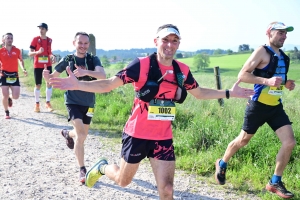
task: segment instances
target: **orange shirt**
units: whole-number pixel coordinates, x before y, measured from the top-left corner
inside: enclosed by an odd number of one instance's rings
[[[46,38],[48,39],[43,39],[39,36],[35,37],[34,37],[30,45],[30,48],[35,50],[36,51],[37,51],[41,48],[39,47],[43,47],[44,51],[43,53],[39,54],[34,56],[34,68],[44,68],[44,64],[48,65],[46,66],[51,66],[52,64],[50,59],[50,55],[52,54],[51,46],[52,42],[52,39],[48,37]],[[45,58],[41,60],[41,58],[39,61],[39,57],[44,57]],[[47,59],[48,61],[44,60]]]
[[[0,49],[0,56],[1,68],[3,71],[12,72],[18,72],[18,59],[22,59],[21,54],[21,53],[20,49],[19,49],[14,46],[12,46],[12,48],[10,52],[4,47]]]

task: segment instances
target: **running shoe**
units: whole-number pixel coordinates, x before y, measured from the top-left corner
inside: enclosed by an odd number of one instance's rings
[[[10,119],[9,113],[8,109],[6,112],[5,110],[5,119]]]
[[[36,103],[35,105],[34,112],[40,112],[40,107],[39,103]]]
[[[74,149],[74,142],[73,138],[69,137],[69,131],[65,129],[63,129],[61,130],[61,134],[66,140],[66,144],[70,149]]]
[[[85,184],[85,181],[86,177],[85,179],[86,175],[86,168],[82,169],[80,169],[79,176],[79,181],[83,184]]]
[[[86,176],[85,185],[90,188],[92,188],[100,177],[103,175],[105,175],[100,172],[100,168],[104,165],[107,165],[108,163],[106,159],[102,158],[100,158],[94,165],[86,174]]]
[[[295,197],[294,196],[294,194],[289,191],[285,188],[284,183],[281,181],[280,181],[277,183],[271,183],[271,179],[268,184],[266,186],[266,190],[271,191],[269,192],[275,193],[279,196],[286,199],[289,198]]]
[[[54,110],[51,105],[50,102],[47,102],[45,106],[49,112],[52,112]]]
[[[226,168],[221,168],[219,164],[219,163],[221,159],[217,159],[215,165],[215,170],[216,168],[215,175],[215,180],[216,180],[218,184],[223,185],[225,184],[226,180]]]
[[[12,107],[13,103],[12,99],[9,97],[8,100],[8,106],[11,107]]]

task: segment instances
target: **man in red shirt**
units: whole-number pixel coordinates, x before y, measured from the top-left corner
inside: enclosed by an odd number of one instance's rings
[[[114,76],[108,79],[86,82],[78,80],[68,66],[67,70],[69,78],[51,78],[50,83],[53,87],[68,90],[81,90],[100,93],[108,92],[125,84],[132,83],[136,94],[130,116],[124,128],[122,136],[122,145],[120,166],[113,164],[108,165],[107,159],[99,159],[87,173],[85,183],[88,187],[92,187],[102,175],[105,175],[122,187],[130,184],[139,167],[140,163],[144,158],[148,157],[150,161],[157,185],[159,195],[160,199],[173,199],[173,185],[175,169],[175,157],[171,121],[175,119],[176,111],[174,102],[183,103],[182,98],[187,91],[197,99],[213,99],[235,97],[240,97],[245,98],[253,94],[253,90],[239,87],[239,81],[229,90],[216,90],[200,87],[194,78],[188,66],[180,62],[173,59],[181,41],[181,37],[178,28],[170,23],[159,27],[156,35],[154,39],[154,43],[157,48],[157,52],[144,58],[137,58],[126,67]],[[150,81],[147,80],[151,77],[155,78]],[[161,74],[157,77],[159,70]],[[150,63],[153,70],[150,70]],[[152,73],[155,69],[157,73]],[[146,96],[148,100],[144,100]]]
[[[22,57],[21,50],[12,45],[13,41],[13,34],[11,33],[6,33],[3,38],[4,40],[4,45],[5,46],[0,49],[0,60],[1,66],[0,81],[0,85],[2,89],[3,100],[2,101],[6,115],[5,116],[6,119],[10,119],[8,107],[12,107],[12,98],[14,99],[18,99],[20,94],[20,84],[18,74],[18,65],[20,62],[20,65],[23,70],[25,77],[27,74]],[[13,98],[9,97],[9,88],[11,89],[12,97]]]
[[[34,93],[36,102],[34,110],[36,112],[40,112],[40,103],[39,105],[40,97],[40,90],[42,82],[42,75],[45,65],[49,71],[52,72],[52,63],[54,63],[55,59],[55,58],[51,51],[52,39],[46,36],[46,34],[48,30],[48,25],[45,23],[41,23],[41,24],[37,26],[40,30],[40,36],[34,37],[30,45],[30,47],[29,56],[34,57],[34,73],[35,83],[36,85],[34,89]],[[53,109],[50,103],[50,101],[52,94],[52,88],[47,82],[46,93],[46,108],[52,113]]]

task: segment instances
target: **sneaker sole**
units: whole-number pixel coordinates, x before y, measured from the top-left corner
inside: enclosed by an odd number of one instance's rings
[[[217,169],[218,167],[219,169],[219,163],[221,159],[217,159],[215,163],[215,171],[216,169],[215,174],[215,179],[218,184],[223,185],[226,183],[224,182],[220,182],[217,177],[218,172]]]
[[[61,132],[61,134],[64,138],[66,140],[66,144],[69,149],[74,149],[74,141],[73,139],[73,144],[70,148],[68,144],[68,139],[66,139],[63,133],[63,131],[67,131],[67,129],[62,129]]]
[[[89,184],[87,180],[88,180],[89,175],[92,170],[94,170],[94,169],[98,164],[104,160],[105,160],[107,164],[107,162],[105,158],[101,158],[87,171],[85,180],[85,184],[87,187],[92,188],[94,186],[97,181],[95,183]],[[103,175],[100,173],[98,178],[97,180]]]
[[[275,193],[279,196],[286,199],[295,197],[293,196],[287,196],[283,194],[275,188],[274,188],[268,184],[266,186],[266,190],[271,191],[269,192]]]

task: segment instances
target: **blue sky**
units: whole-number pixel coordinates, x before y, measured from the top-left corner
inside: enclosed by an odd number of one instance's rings
[[[53,39],[53,50],[73,50],[72,40],[77,31],[84,31],[88,33],[93,33],[96,37],[96,48],[106,50],[115,49],[148,48],[154,47],[153,40],[157,29],[161,24],[171,23],[179,27],[182,39],[179,49],[185,51],[194,51],[200,49],[213,49],[217,48],[237,50],[239,44],[249,44],[251,48],[256,48],[267,41],[265,31],[269,22],[280,21],[295,28],[293,32],[289,33],[284,48],[294,45],[300,46],[300,0],[180,0],[83,0],[50,0],[15,0],[1,2],[1,16],[0,31],[1,35],[11,31],[14,35],[14,45],[20,48],[28,49],[32,38],[39,34],[37,25],[42,22],[48,23],[49,29],[47,35]]]

